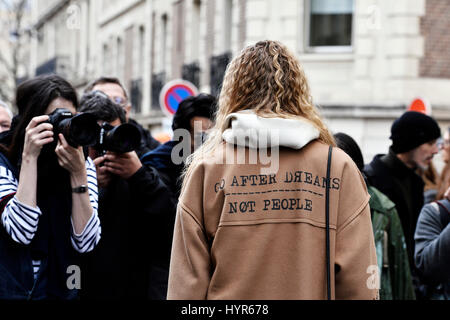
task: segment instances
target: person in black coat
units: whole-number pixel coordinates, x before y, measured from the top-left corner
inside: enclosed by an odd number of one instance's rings
[[[211,127],[216,107],[216,100],[212,95],[206,94],[200,94],[197,96],[187,98],[181,102],[174,116],[172,123],[172,128],[174,132],[174,138],[170,141],[147,153],[141,157],[142,163],[157,169],[163,180],[170,188],[178,200],[181,188],[181,178],[184,167],[184,162],[189,155],[200,145],[206,137],[206,131]]]
[[[166,298],[169,264],[175,212],[175,199],[154,168],[142,165],[137,155],[138,150],[132,152],[120,154],[108,151],[104,156],[96,154],[97,150],[91,148],[90,153],[95,159],[99,184],[99,215],[102,222],[103,237],[99,245],[84,261],[82,291],[82,299],[147,299],[162,300]],[[106,122],[112,126],[117,126],[125,122],[125,116],[122,108],[110,101],[106,95],[98,90],[83,96],[81,103],[83,112],[94,114],[100,122]]]
[[[438,153],[437,140],[441,135],[439,126],[433,118],[418,112],[407,112],[394,122],[391,128],[391,136],[392,144],[387,155],[377,155],[370,164],[365,167],[364,171],[370,184],[377,188],[395,203],[405,235],[409,260],[416,288],[416,292],[420,298],[420,292],[417,292],[419,284],[418,275],[414,267],[414,234],[419,215],[424,203],[424,183],[421,177],[416,174],[416,169],[420,168],[424,170],[430,165],[434,155]]]

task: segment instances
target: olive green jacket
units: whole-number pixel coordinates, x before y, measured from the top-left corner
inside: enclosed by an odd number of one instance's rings
[[[369,204],[370,205],[378,265],[381,271],[380,282],[380,300],[412,300],[416,299],[414,291],[406,247],[404,235],[400,220],[394,203],[386,196],[374,187],[371,186],[367,188],[371,198]]]

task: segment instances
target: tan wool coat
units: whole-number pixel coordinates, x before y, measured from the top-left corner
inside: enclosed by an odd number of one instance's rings
[[[327,294],[326,271],[325,194],[328,146],[314,139],[299,150],[280,146],[278,171],[270,174],[262,174],[263,164],[216,164],[224,161],[224,153],[231,152],[234,156],[240,151],[250,149],[225,143],[214,159],[205,160],[195,167],[180,197],[175,226],[169,280],[168,299],[196,300],[201,299],[241,300],[292,299],[326,299]],[[330,187],[331,286],[333,299],[378,299],[377,262],[369,206],[369,196],[363,178],[353,161],[340,149],[334,147],[331,170]]]

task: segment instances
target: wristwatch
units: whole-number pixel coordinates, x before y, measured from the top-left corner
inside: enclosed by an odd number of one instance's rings
[[[87,192],[88,188],[86,185],[82,185],[77,187],[72,188],[72,192],[77,193],[83,193]]]

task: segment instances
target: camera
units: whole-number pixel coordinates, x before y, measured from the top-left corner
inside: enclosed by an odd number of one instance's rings
[[[49,119],[47,122],[53,125],[53,130],[55,134],[55,141],[57,141],[58,134],[62,133],[70,146],[76,148],[79,146],[91,146],[96,144],[100,129],[94,116],[86,113],[79,114],[74,116],[68,109],[58,108],[49,115]]]
[[[97,143],[94,148],[104,154],[108,151],[111,151],[117,153],[125,153],[130,152],[137,149],[140,145],[141,135],[137,127],[131,124],[126,123],[120,125],[116,127],[112,126],[105,122],[100,128],[100,133],[98,138]]]

